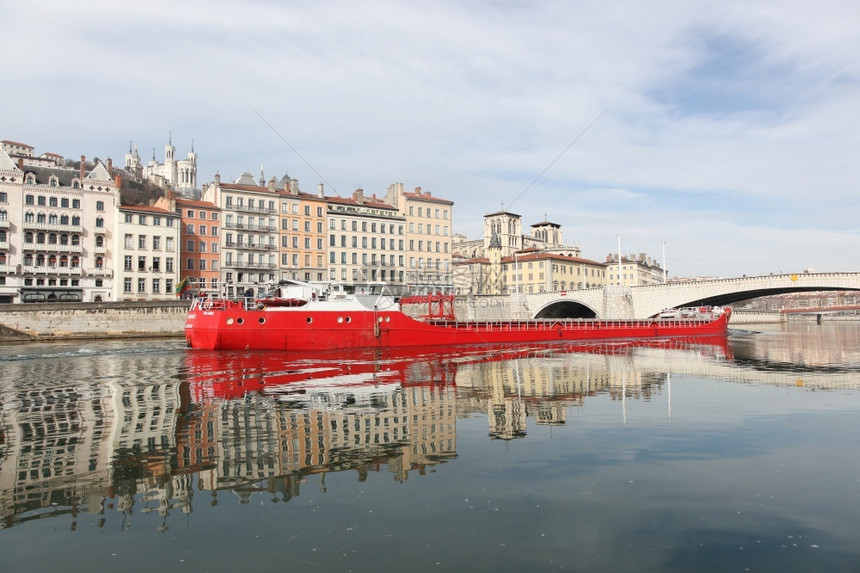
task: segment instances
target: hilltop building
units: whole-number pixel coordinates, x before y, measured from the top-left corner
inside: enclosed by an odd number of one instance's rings
[[[145,180],[165,190],[172,189],[181,194],[194,198],[199,198],[199,190],[197,190],[197,156],[192,142],[191,149],[184,159],[176,159],[176,149],[172,142],[172,134],[168,144],[164,148],[164,163],[159,163],[156,159],[154,147],[153,150],[152,159],[144,166],[141,160],[137,146],[130,142],[129,150],[125,157],[125,169],[137,181]]]

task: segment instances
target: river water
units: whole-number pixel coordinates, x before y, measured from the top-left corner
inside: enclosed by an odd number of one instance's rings
[[[194,351],[179,340],[87,342],[0,346],[0,561],[3,570],[121,571],[460,571],[858,571],[860,561],[860,321],[799,322],[732,331],[727,338],[496,348],[448,349],[401,355],[363,353],[287,356],[279,353]]]

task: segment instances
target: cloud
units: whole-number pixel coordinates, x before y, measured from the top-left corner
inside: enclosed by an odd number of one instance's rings
[[[28,50],[15,65],[15,112],[5,114],[3,136],[68,156],[120,157],[133,139],[148,160],[152,147],[160,160],[169,132],[182,155],[193,141],[200,158],[200,181],[211,180],[216,171],[228,180],[263,166],[267,176],[288,173],[309,190],[322,178],[341,195],[359,187],[380,194],[395,180],[455,200],[455,230],[477,237],[485,214],[507,204],[524,216],[525,226],[549,216],[592,259],[614,250],[616,234],[654,257],[665,239],[676,255],[669,260],[671,274],[750,275],[760,268],[815,266],[823,270],[856,270],[857,175],[854,168],[860,119],[856,104],[860,90],[860,6],[844,1],[764,3],[734,1],[705,6],[674,0],[647,3],[437,2],[430,5],[390,2],[155,2],[140,4],[47,1],[39,4],[39,18],[25,2],[4,7],[6,54]]]

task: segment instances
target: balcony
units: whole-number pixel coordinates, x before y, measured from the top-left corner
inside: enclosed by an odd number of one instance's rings
[[[26,230],[36,230],[55,231],[75,233],[83,233],[83,227],[80,225],[72,225],[54,224],[42,222],[36,222],[32,221],[28,222],[25,221],[22,225],[22,228]]]
[[[84,273],[80,267],[62,267],[54,265],[49,266],[23,266],[22,269],[24,274],[47,274],[80,276]]]
[[[274,232],[278,230],[276,225],[262,225],[247,223],[240,223],[231,222],[227,223],[224,223],[224,229],[241,230],[263,232]]]
[[[255,270],[259,269],[264,270],[272,270],[276,269],[276,265],[268,263],[260,262],[244,262],[238,261],[231,263],[225,263],[224,267],[227,267],[237,269],[251,269]]]
[[[9,265],[3,264],[5,265],[0,265],[0,273],[14,273],[16,269],[14,265]]]
[[[83,249],[82,245],[67,245],[59,244],[37,243],[23,243],[23,251],[49,252],[70,253],[82,253]]]
[[[248,243],[228,241],[225,245],[228,248],[240,250],[263,251],[271,251],[276,250],[277,247],[273,244]]]
[[[269,214],[273,215],[277,213],[277,210],[274,208],[262,207],[252,207],[245,205],[237,205],[233,204],[231,205],[225,206],[224,210],[229,211],[263,214]]]
[[[0,220],[0,228],[10,228],[11,224],[9,220]]]
[[[107,247],[103,246],[95,246],[93,250],[94,254],[105,254],[107,251]]]
[[[9,247],[9,242],[7,241],[0,241],[0,250],[7,250],[11,247]]]
[[[100,277],[104,277],[109,278],[113,276],[113,272],[112,269],[106,268],[86,268],[86,275],[89,276]]]

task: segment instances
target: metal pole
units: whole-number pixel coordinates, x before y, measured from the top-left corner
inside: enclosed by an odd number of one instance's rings
[[[618,250],[618,283],[620,287],[622,284],[621,279],[622,281],[621,269],[622,271],[621,252],[621,234],[619,233],[617,234]]]
[[[662,241],[662,246],[663,252],[662,251],[663,264],[663,284],[666,284],[667,280],[666,254],[666,241]]]

